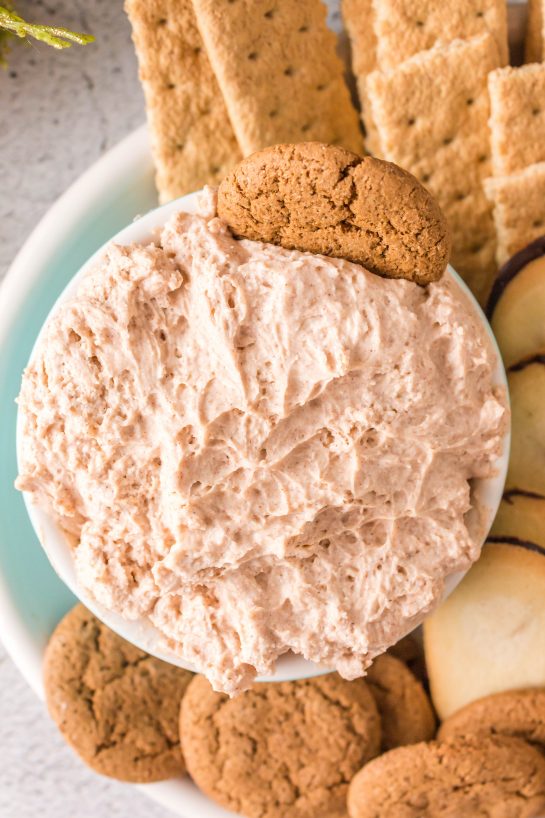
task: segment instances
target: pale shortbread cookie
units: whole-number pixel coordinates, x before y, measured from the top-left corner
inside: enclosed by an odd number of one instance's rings
[[[342,11],[343,17],[350,41],[352,70],[356,80],[357,87],[366,134],[366,146],[371,153],[378,154],[379,150],[376,133],[371,116],[365,108],[365,85],[368,74],[376,68],[376,38],[373,20],[374,16],[372,0],[342,0]]]
[[[486,543],[481,556],[454,591],[424,623],[424,642],[432,699],[440,719],[444,720],[469,703],[485,696],[507,690],[530,687],[545,687],[545,551],[529,544],[519,546],[512,543]]]
[[[507,18],[507,9],[505,0],[416,0],[372,0],[375,12],[375,28],[377,40],[377,66],[383,70],[395,67],[414,55],[440,44],[445,44],[455,39],[466,39],[479,34],[490,33],[494,38],[498,47],[501,64],[508,63]]]
[[[515,490],[506,493],[501,502],[490,533],[490,538],[503,541],[513,539],[529,543],[533,543],[545,549],[545,499],[536,495]]]
[[[340,145],[361,154],[363,150],[363,138],[360,131],[358,114],[352,104],[343,76],[344,68],[336,52],[336,37],[326,26],[326,10],[321,0],[242,0],[194,0],[199,26],[239,142],[245,155],[273,144],[284,142],[317,141]]]
[[[489,100],[486,75],[500,64],[497,48],[491,35],[485,34],[466,41],[457,40],[446,46],[432,49],[417,55],[391,71],[373,71],[367,79],[367,96],[380,140],[383,157],[409,170],[434,194],[446,215],[453,234],[452,264],[464,278],[480,300],[484,301],[495,273],[495,235],[491,206],[484,193],[482,182],[490,173]]]
[[[545,234],[545,161],[530,166],[517,173],[506,176],[486,179],[485,188],[487,196],[494,205],[494,217],[498,239],[497,254],[497,263],[502,264],[512,255],[540,236]]]
[[[545,0],[528,0],[528,14],[525,44],[525,59],[527,63],[538,62],[542,61],[545,55],[544,43],[545,39],[544,32],[544,21],[545,17],[544,10]]]
[[[490,120],[493,174],[497,176],[509,174],[519,171],[528,166],[545,160],[545,64],[539,63],[515,68],[511,67],[502,68],[492,72],[488,78],[490,96],[491,114]]]
[[[191,0],[126,0],[125,7],[133,28],[133,36],[140,67],[140,77],[144,91],[157,175],[156,179],[160,200],[163,203],[218,181],[242,157],[197,27]]]

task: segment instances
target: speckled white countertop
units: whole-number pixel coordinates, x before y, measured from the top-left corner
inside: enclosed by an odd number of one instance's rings
[[[13,49],[8,71],[0,71],[0,278],[4,275],[21,244],[54,200],[96,159],[144,120],[144,109],[130,33],[120,0],[11,0],[25,18],[46,22],[55,21],[70,28],[94,33],[96,45],[57,52],[44,46],[18,45]],[[168,818],[169,814],[133,787],[106,780],[90,773],[66,746],[45,711],[0,645],[0,818]],[[333,0],[329,6],[337,8],[338,3]]]

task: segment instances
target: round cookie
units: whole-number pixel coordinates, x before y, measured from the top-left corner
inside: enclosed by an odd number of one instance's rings
[[[386,653],[404,662],[418,680],[424,684],[427,682],[427,675],[423,645],[421,640],[419,640],[411,633],[404,637],[388,649]]]
[[[381,748],[383,752],[401,746],[428,740],[434,737],[436,728],[435,716],[429,699],[423,687],[403,662],[388,654],[384,654],[376,659],[367,671],[366,680],[375,699],[381,719],[382,733]]]
[[[291,145],[275,145],[243,159],[221,182],[218,193],[218,214],[229,226],[236,236],[280,245],[286,248],[343,258],[360,264],[373,273],[392,278],[405,278],[422,285],[437,280],[443,275],[449,258],[450,242],[448,226],[439,205],[414,176],[395,165],[369,156],[361,157],[337,146],[308,142]]]
[[[518,737],[545,749],[545,688],[531,688],[502,692],[484,697],[465,706],[443,722],[438,733],[438,739],[443,739],[477,733],[483,733],[507,735]]]
[[[364,682],[347,682],[334,673],[314,678],[282,683],[259,683],[233,699],[214,691],[205,677],[196,676],[189,686],[182,703],[180,723],[183,751],[188,771],[200,788],[211,798],[226,808],[250,818],[340,818],[346,814],[346,796],[349,782],[358,769],[380,751],[380,721],[372,695]]]
[[[180,774],[184,769],[179,740],[178,716],[181,699],[193,674],[150,656],[115,634],[91,614],[83,605],[79,604],[68,613],[54,631],[46,650],[44,666],[44,682],[48,710],[67,741],[80,757],[97,772],[123,781],[143,783],[161,780]]]
[[[528,818],[539,815],[545,808],[545,760],[538,750],[519,739],[501,736],[473,736],[441,742],[422,743],[390,751],[365,766],[354,778],[349,788],[348,809],[350,818],[472,818]]]

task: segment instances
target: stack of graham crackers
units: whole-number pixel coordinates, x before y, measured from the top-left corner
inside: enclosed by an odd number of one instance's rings
[[[364,151],[358,116],[344,81],[344,67],[336,53],[336,37],[326,26],[326,9],[321,0],[133,0],[126,0],[126,7],[131,23],[147,105],[160,200],[164,202],[218,181],[245,155],[270,145],[283,142],[318,141],[341,145],[359,154]]]
[[[499,262],[545,230],[545,69],[542,63],[520,68],[508,67],[506,0],[343,0],[343,14],[352,45],[352,67],[357,81],[369,151],[411,171],[435,195],[448,218],[453,236],[452,264],[484,303]],[[164,202],[210,184],[217,184],[241,157],[272,144],[313,140],[341,145],[361,154],[364,150],[357,114],[346,87],[333,33],[326,26],[326,8],[320,0],[125,0],[131,20],[147,104],[160,200]],[[530,0],[526,58],[541,61],[545,55],[545,0]]]
[[[483,303],[486,299],[499,262],[545,231],[545,165],[538,164],[545,159],[545,67],[540,64],[516,69],[508,67],[506,0],[344,0],[343,13],[351,40],[353,60],[369,149],[376,155],[395,162],[413,172],[435,195],[449,220],[453,235],[452,263]],[[526,55],[531,59],[543,59],[545,0],[531,0]]]

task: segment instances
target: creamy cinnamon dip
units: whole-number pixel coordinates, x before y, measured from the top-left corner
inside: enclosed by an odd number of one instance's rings
[[[25,435],[18,488],[30,492],[76,540],[74,554],[80,583],[101,603],[128,618],[149,617],[179,654],[207,675],[216,688],[233,693],[250,685],[256,674],[271,674],[276,658],[290,649],[353,678],[441,597],[445,576],[468,566],[478,555],[479,542],[466,525],[471,502],[470,479],[490,476],[507,422],[506,398],[493,385],[495,353],[468,300],[447,277],[424,289],[408,281],[383,279],[352,263],[234,238],[215,215],[210,191],[199,216],[179,213],[168,222],[155,245],[110,248],[102,263],[82,281],[76,296],[55,313],[24,376],[19,403]]]

